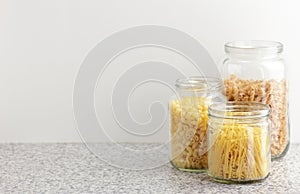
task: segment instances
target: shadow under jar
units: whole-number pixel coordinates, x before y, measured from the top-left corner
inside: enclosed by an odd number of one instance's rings
[[[175,85],[177,90],[177,97],[172,99],[171,100],[169,105],[170,113],[170,127],[171,143],[170,147],[171,151],[171,162],[174,167],[182,171],[197,172],[202,172],[207,170],[207,141],[206,137],[208,114],[208,106],[213,102],[219,102],[223,100],[226,100],[222,93],[222,81],[216,78],[200,77],[195,76],[177,80]]]
[[[208,175],[214,180],[218,182],[229,183],[246,183],[264,180],[269,175],[271,159],[270,148],[270,144],[269,115],[269,107],[261,103],[247,102],[228,102],[226,103],[222,103],[214,104],[209,107],[208,136]]]
[[[227,99],[230,101],[239,101],[262,102],[270,107],[271,133],[271,151],[272,159],[283,157],[289,148],[289,131],[288,102],[288,98],[285,63],[281,56],[283,50],[283,46],[280,42],[264,41],[236,41],[225,44],[225,50],[227,57],[223,63],[223,72],[224,82]]]

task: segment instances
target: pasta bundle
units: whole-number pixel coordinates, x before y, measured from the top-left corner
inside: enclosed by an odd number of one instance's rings
[[[216,120],[209,122],[209,133],[208,137],[209,145],[208,157],[209,175],[214,178],[224,180],[242,181],[257,180],[261,180],[268,176],[270,164],[270,148],[268,128],[268,124],[264,125],[250,124],[237,124],[234,120],[226,121],[228,119],[224,119],[221,123]]]

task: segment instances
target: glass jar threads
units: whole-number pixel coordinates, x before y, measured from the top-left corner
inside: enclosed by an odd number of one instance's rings
[[[208,133],[208,175],[215,181],[227,183],[240,183],[257,181],[265,179],[268,176],[271,162],[270,148],[269,113],[269,107],[261,103],[249,102],[229,102],[225,103],[212,104],[209,108]]]
[[[278,158],[285,155],[289,146],[289,124],[288,109],[287,88],[285,63],[281,56],[283,50],[283,46],[281,43],[269,41],[238,41],[234,42],[228,43],[225,46],[225,51],[228,57],[224,61],[223,71],[224,77],[224,82],[227,99],[230,101],[242,101],[261,102],[268,105],[270,107],[271,133],[271,152],[272,158]]]
[[[183,171],[188,171],[201,172],[207,169],[207,140],[206,138],[208,114],[208,106],[213,102],[221,101],[225,99],[222,94],[222,81],[216,78],[198,77],[195,76],[184,79],[178,79],[175,84],[177,91],[177,97],[171,100],[169,106],[170,110],[171,154],[171,163],[176,168]]]

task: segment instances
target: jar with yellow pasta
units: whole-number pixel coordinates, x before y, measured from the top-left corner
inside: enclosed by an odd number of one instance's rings
[[[229,102],[225,103],[212,104],[209,108],[208,135],[208,175],[215,181],[227,183],[240,183],[260,181],[265,179],[269,174],[271,160],[270,145],[269,108],[266,104],[251,102]]]
[[[200,77],[195,76],[183,79],[179,79],[176,81],[177,97],[171,100],[169,106],[170,110],[171,154],[171,162],[174,167],[182,171],[199,172],[205,171],[207,168],[207,142],[206,138],[208,114],[208,107],[212,102],[225,100],[225,96],[222,95],[222,81],[216,78]]]

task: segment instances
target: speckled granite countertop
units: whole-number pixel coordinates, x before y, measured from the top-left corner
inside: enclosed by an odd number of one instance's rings
[[[300,144],[292,144],[288,153],[282,160],[273,162],[271,174],[268,179],[261,183],[242,185],[229,185],[212,182],[205,174],[187,173],[178,171],[174,169],[168,164],[149,170],[139,171],[129,170],[113,167],[100,160],[93,154],[82,144],[0,144],[0,193],[208,193],[279,193],[300,193]]]

